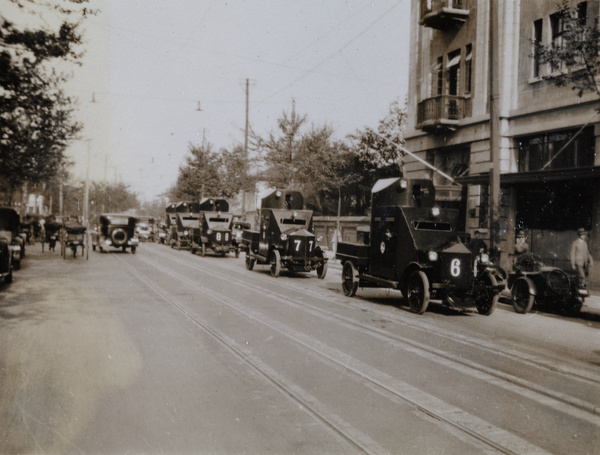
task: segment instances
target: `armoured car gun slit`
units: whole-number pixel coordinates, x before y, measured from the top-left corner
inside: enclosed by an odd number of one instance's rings
[[[425,313],[431,299],[441,300],[445,306],[457,309],[476,308],[480,314],[489,315],[495,310],[500,293],[505,288],[504,279],[505,273],[491,262],[487,254],[469,250],[469,234],[457,232],[458,209],[441,209],[435,205],[435,188],[431,180],[419,179],[390,178],[379,180],[372,189],[372,205],[369,235],[362,232],[362,238],[370,237],[362,243],[338,242],[336,256],[342,263],[342,288],[345,295],[353,296],[359,287],[382,287],[400,290],[408,302],[411,310],[418,314]]]
[[[274,190],[262,199],[259,214],[259,230],[245,230],[242,235],[242,242],[246,253],[245,262],[248,270],[252,270],[255,264],[269,264],[271,276],[278,277],[282,269],[286,269],[292,272],[309,272],[316,270],[318,277],[322,279],[327,275],[327,260],[313,231],[312,216],[312,211],[304,209],[303,195],[299,191],[283,190]]]

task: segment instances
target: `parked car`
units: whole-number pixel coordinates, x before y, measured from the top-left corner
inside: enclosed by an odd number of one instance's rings
[[[136,236],[135,230],[137,221],[135,217],[122,214],[104,214],[99,217],[100,225],[100,230],[91,232],[92,240],[92,247],[95,251],[97,246],[100,252],[102,252],[109,247],[122,249],[124,252],[129,248],[134,255],[139,244],[139,240]]]
[[[14,209],[3,206],[0,210],[0,277],[4,282],[8,283],[12,282],[13,276],[13,268],[17,269],[16,264],[20,267],[21,253],[20,248],[22,240],[19,236],[20,215]]]
[[[569,313],[576,313],[580,311],[588,294],[587,289],[580,283],[576,273],[551,266],[545,266],[542,262],[540,257],[534,253],[526,253],[516,259],[514,271],[508,276],[508,286],[511,291],[511,298],[513,307],[517,313],[526,314],[534,308],[545,309]]]
[[[136,227],[136,232],[137,236],[140,241],[140,242],[153,241],[153,231],[150,225],[149,225],[145,223],[139,223]]]

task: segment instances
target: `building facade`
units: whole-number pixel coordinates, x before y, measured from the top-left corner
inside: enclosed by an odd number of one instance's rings
[[[593,257],[599,259],[592,275],[591,288],[600,288],[600,156],[596,151],[600,145],[600,102],[597,94],[587,93],[580,97],[569,86],[560,87],[546,78],[554,69],[540,63],[533,44],[536,40],[545,44],[560,43],[562,26],[556,15],[558,2],[543,0],[412,0],[409,74],[408,127],[405,135],[406,148],[454,178],[454,182],[447,180],[414,159],[406,158],[405,174],[410,177],[430,176],[435,182],[439,203],[463,208],[465,230],[472,233],[478,229],[490,242],[490,176],[493,165],[499,168],[500,181],[498,237],[496,241],[500,251],[500,264],[509,271],[512,267],[516,231],[525,230],[531,251],[540,255],[545,264],[569,268],[569,249],[580,227],[590,230],[589,243]],[[571,1],[581,20],[593,25],[600,13],[600,0]],[[492,158],[490,137],[491,125],[490,104],[497,119],[494,133],[499,154]],[[496,79],[494,102],[490,103],[490,74]],[[492,23],[498,32],[490,35]]]

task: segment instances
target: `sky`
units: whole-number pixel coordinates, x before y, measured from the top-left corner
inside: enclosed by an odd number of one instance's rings
[[[152,201],[174,184],[190,144],[211,143],[214,151],[243,144],[246,110],[246,79],[249,83],[249,122],[254,132],[264,137],[277,129],[277,120],[295,104],[296,113],[307,116],[309,124],[332,126],[336,140],[367,126],[374,127],[387,115],[391,103],[396,100],[404,102],[408,87],[408,68],[410,0],[226,0],[91,0],[101,11],[84,23],[86,55],[66,90],[78,99],[76,118],[85,125],[81,139],[69,147],[68,154],[75,163],[73,173],[76,178],[85,178],[88,162],[91,180],[123,181],[144,201]]]

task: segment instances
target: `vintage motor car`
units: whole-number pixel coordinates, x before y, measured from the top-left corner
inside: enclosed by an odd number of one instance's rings
[[[579,281],[577,274],[571,271],[565,271],[557,267],[543,265],[540,257],[534,253],[525,253],[517,258],[515,262],[514,271],[508,275],[508,287],[511,291],[511,303],[517,313],[525,314],[535,308],[568,313],[578,313],[581,309],[589,292]]]
[[[0,278],[6,283],[12,282],[13,278],[13,269],[19,269],[21,258],[20,251],[22,239],[19,235],[20,215],[14,209],[7,207],[0,207]]]
[[[110,247],[125,250],[130,249],[134,255],[139,244],[139,240],[135,234],[135,229],[137,222],[136,217],[123,214],[102,214],[99,218],[100,226],[100,230],[91,232],[92,242],[92,249],[96,250],[97,247],[101,253]]]
[[[282,269],[286,269],[292,272],[308,272],[316,270],[318,277],[322,279],[326,276],[328,259],[324,254],[313,231],[313,211],[304,209],[303,195],[299,191],[283,190],[274,190],[262,199],[259,214],[259,231],[247,230],[243,232],[242,239],[246,253],[245,262],[248,270],[252,270],[255,264],[269,264],[272,277],[278,277]]]
[[[240,250],[234,241],[232,233],[232,228],[233,214],[229,212],[229,203],[224,199],[203,198],[199,204],[198,220],[197,224],[191,231],[192,241],[191,250],[194,255],[198,250],[203,257],[209,250],[215,254],[223,256],[229,253],[234,253],[237,258]]]
[[[487,253],[470,251],[468,246],[470,238],[467,234],[457,232],[458,209],[442,209],[436,206],[435,188],[431,180],[419,179],[390,178],[378,180],[372,190],[372,204],[369,236],[369,243],[358,243],[338,242],[336,256],[342,262],[342,288],[345,295],[353,296],[359,287],[382,287],[400,290],[414,313],[421,314],[427,310],[431,298],[439,300],[447,307],[463,310],[474,307],[481,314],[490,315],[497,305],[499,294],[505,286],[503,270],[492,264]]]

